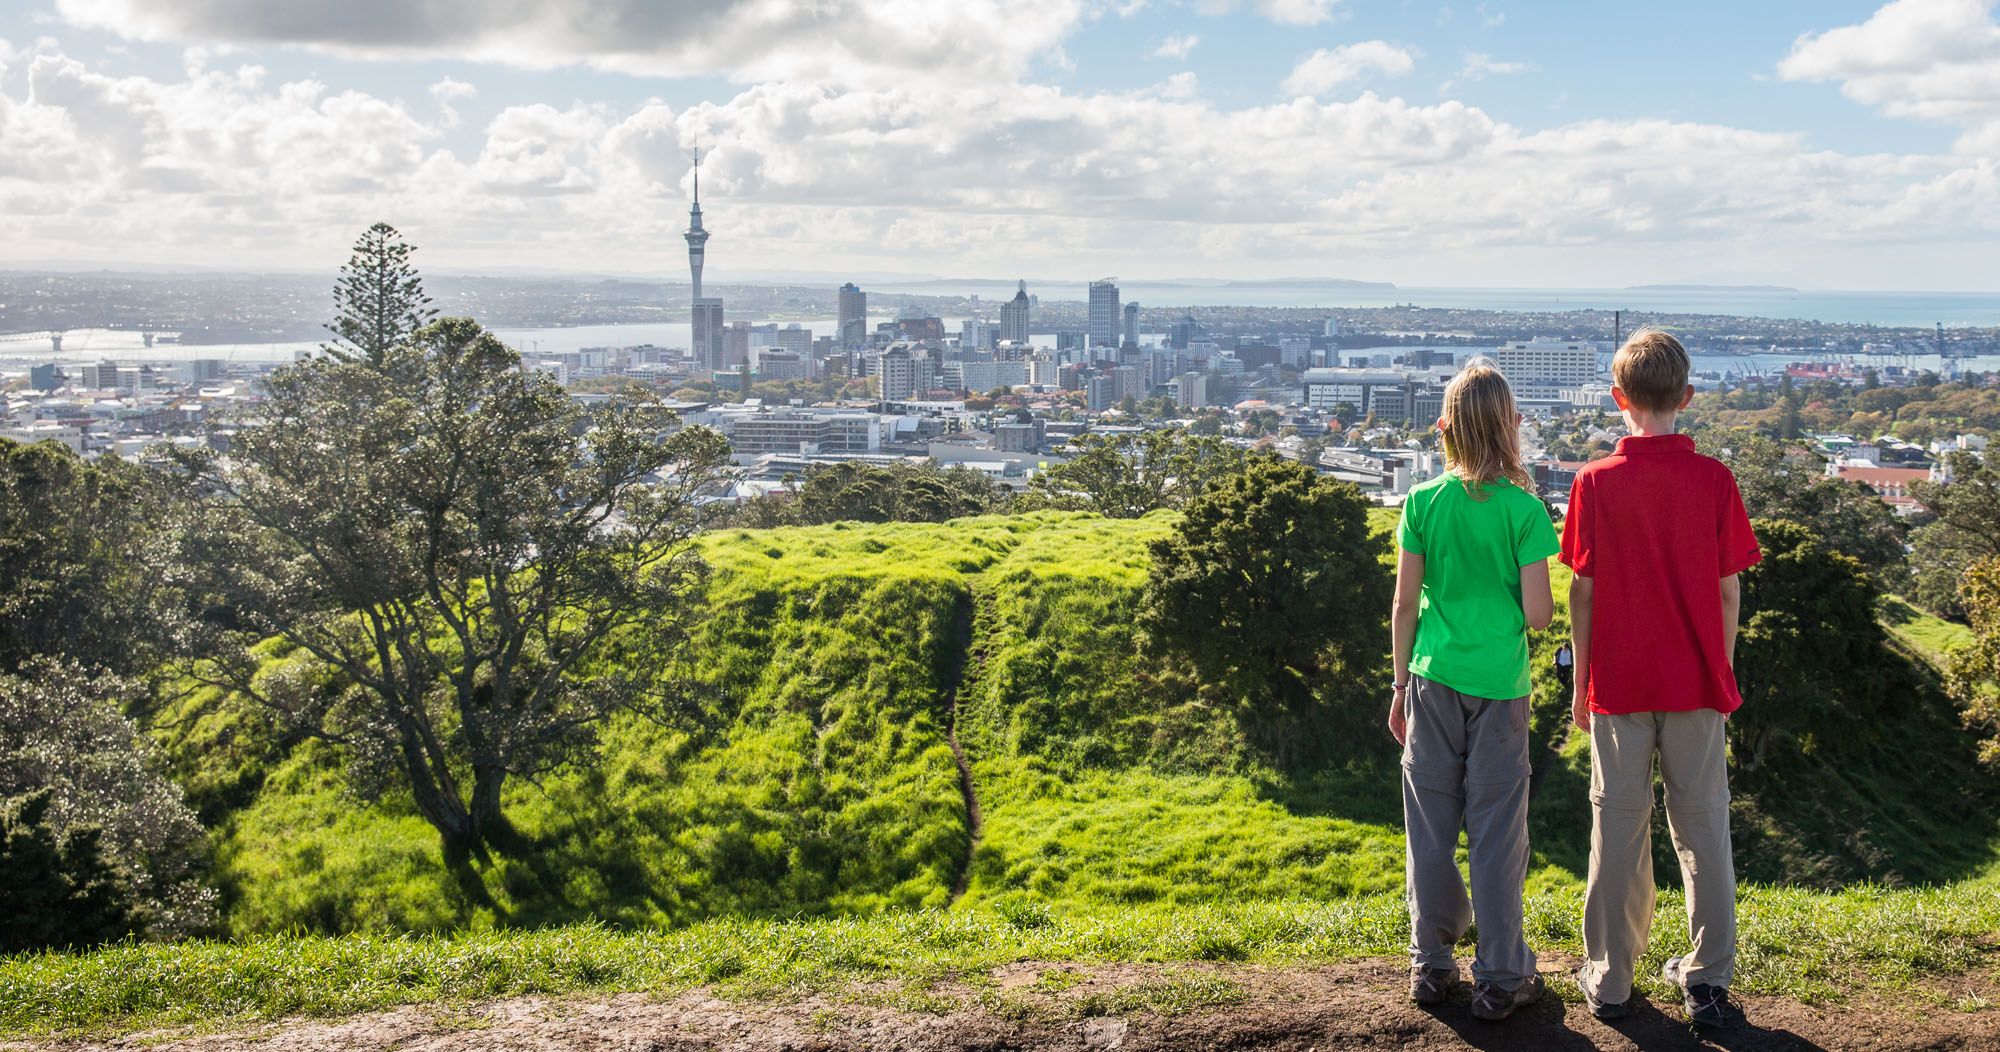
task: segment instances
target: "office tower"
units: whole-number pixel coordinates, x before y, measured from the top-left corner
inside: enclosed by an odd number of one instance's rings
[[[1337,319],[1332,318],[1328,318],[1324,324],[1323,336],[1329,338],[1338,338],[1339,334],[1339,323]]]
[[[853,349],[865,346],[867,342],[866,305],[866,293],[850,281],[840,287],[838,295],[838,326],[836,337],[839,346],[846,349]]]
[[[1170,326],[1168,344],[1171,349],[1184,350],[1199,336],[1199,324],[1190,313]]]
[[[691,353],[698,367],[713,372],[726,368],[724,356],[724,322],[723,301],[719,298],[697,298],[693,304]]]
[[[1088,327],[1087,336],[1089,346],[1109,345],[1117,346],[1121,321],[1119,301],[1119,291],[1113,279],[1107,278],[1091,282],[1089,286]]]
[[[1140,305],[1136,302],[1125,304],[1123,311],[1123,344],[1136,347],[1139,341],[1139,333],[1138,329]]]
[[[1029,342],[1029,331],[1031,303],[1022,280],[1019,284],[1016,295],[1001,307],[1001,340],[1023,343]]]

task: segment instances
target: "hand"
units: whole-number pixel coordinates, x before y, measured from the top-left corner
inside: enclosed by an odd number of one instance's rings
[[[1390,733],[1399,746],[1405,745],[1407,740],[1407,724],[1404,705],[1404,692],[1396,691],[1393,696],[1387,723]]]
[[[1573,692],[1572,709],[1572,716],[1573,724],[1579,729],[1587,732],[1590,730],[1591,714],[1586,693],[1580,684]]]

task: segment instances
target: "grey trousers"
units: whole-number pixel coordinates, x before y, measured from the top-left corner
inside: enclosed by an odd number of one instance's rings
[[[1584,919],[1585,963],[1578,976],[1583,987],[1602,1003],[1618,1003],[1630,998],[1636,961],[1645,952],[1654,915],[1655,889],[1652,860],[1653,764],[1657,754],[1669,827],[1683,874],[1691,949],[1672,978],[1682,985],[1729,986],[1736,957],[1735,881],[1730,833],[1724,716],[1712,709],[1687,712],[1648,712],[1620,715],[1593,714],[1591,726],[1593,826]]]
[[[1478,933],[1473,978],[1510,989],[1534,976],[1536,961],[1523,936],[1523,890],[1530,855],[1527,831],[1529,763],[1528,699],[1494,700],[1465,695],[1414,675],[1406,704],[1407,734],[1402,764],[1406,843],[1406,890],[1411,920],[1411,957],[1415,966],[1457,970],[1452,948],[1477,917]],[[1455,857],[1460,830],[1468,837],[1471,880],[1470,899]]]

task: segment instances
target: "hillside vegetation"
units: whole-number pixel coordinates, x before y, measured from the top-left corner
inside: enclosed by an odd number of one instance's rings
[[[304,928],[332,932],[540,925],[597,919],[620,925],[681,925],[709,918],[847,915],[950,905],[971,839],[948,738],[955,685],[958,727],[984,816],[964,899],[1017,913],[1051,908],[1320,899],[1395,893],[1402,879],[1395,749],[1377,725],[1377,683],[1325,701],[1326,759],[1302,770],[1277,769],[1246,742],[1234,706],[1141,654],[1130,627],[1147,574],[1146,543],[1173,529],[1170,512],[1131,521],[1047,512],[929,524],[833,525],[714,533],[702,545],[715,573],[678,686],[700,700],[700,718],[668,726],[624,715],[603,735],[604,762],[510,790],[524,845],[458,869],[445,865],[433,830],[396,799],[370,805],[348,796],[326,748],[275,741],[245,702],[213,691],[189,694],[158,731],[216,836],[230,930],[239,935]],[[1747,879],[1835,887],[1858,880],[1893,885],[1967,879],[1993,859],[1995,797],[1923,653],[1936,623],[1904,608],[1894,623],[1910,685],[1900,717],[1857,739],[1823,743],[1736,775],[1739,864]],[[1587,749],[1567,725],[1567,701],[1537,687],[1533,888],[1553,892],[1575,887],[1587,862]],[[1560,601],[1556,624],[1535,638],[1538,680],[1568,625]],[[1676,873],[1660,826],[1663,880]],[[1391,514],[1375,518],[1385,559]],[[287,673],[290,661],[273,652],[269,674]]]

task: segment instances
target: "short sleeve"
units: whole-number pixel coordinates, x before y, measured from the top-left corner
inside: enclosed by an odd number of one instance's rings
[[[1526,566],[1543,561],[1559,552],[1560,546],[1546,506],[1539,498],[1522,502],[1521,521],[1516,532],[1516,566]]]
[[[1761,560],[1761,550],[1741,498],[1740,491],[1732,474],[1725,469],[1721,472],[1721,484],[1724,490],[1718,503],[1718,577],[1726,577],[1742,572]]]
[[[1594,510],[1591,505],[1587,475],[1579,473],[1572,486],[1567,513],[1565,517],[1560,548],[1560,561],[1579,576],[1590,577],[1594,575]]]
[[[1396,533],[1397,544],[1402,550],[1421,555],[1426,552],[1413,518],[1413,501],[1406,499],[1403,506]]]

